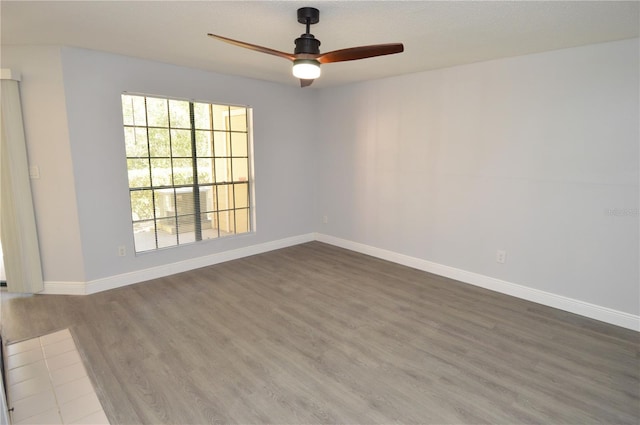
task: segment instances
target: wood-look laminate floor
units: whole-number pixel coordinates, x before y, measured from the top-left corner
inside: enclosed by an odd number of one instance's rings
[[[637,333],[316,242],[313,242],[90,296],[53,296],[3,297],[2,314],[3,336],[10,342],[70,327],[110,423],[193,423],[269,423],[274,424],[325,423],[371,424],[376,423],[640,423],[640,341]]]

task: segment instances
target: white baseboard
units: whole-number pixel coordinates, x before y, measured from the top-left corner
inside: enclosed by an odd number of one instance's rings
[[[640,332],[640,316],[635,315],[513,283],[421,259],[320,233],[310,233],[196,258],[133,272],[108,277],[87,282],[45,282],[43,294],[85,295],[125,286],[228,261],[316,240],[361,253],[470,284],[480,287],[559,309]]]
[[[165,265],[138,271],[90,281],[87,284],[87,294],[91,294],[132,284],[159,278],[195,269],[245,257],[304,243],[309,242],[314,240],[315,235],[311,233],[278,240],[208,255]]]
[[[133,284],[163,277],[232,260],[304,243],[314,240],[316,234],[310,233],[292,237],[213,254],[132,272],[107,277],[86,282],[45,282],[45,289],[41,294],[88,295]]]
[[[86,295],[86,282],[67,282],[45,281],[44,284],[44,290],[39,294],[66,295]]]
[[[640,331],[640,316],[627,313],[525,286],[444,265],[351,241],[323,234],[317,233],[314,239],[319,241],[417,269],[501,293],[541,304],[633,330]]]

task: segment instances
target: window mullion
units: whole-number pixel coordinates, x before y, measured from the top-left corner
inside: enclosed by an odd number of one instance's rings
[[[174,211],[174,222],[176,231],[175,240],[176,245],[179,245],[179,232],[178,205],[177,194],[175,188],[175,177],[173,155],[173,143],[171,131],[171,113],[169,105],[169,101],[166,102],[167,108],[167,116],[169,143],[169,151],[171,175],[171,185],[173,189]]]
[[[219,205],[220,207],[219,198],[219,191],[217,179],[216,164],[215,139],[215,130],[213,112],[213,105],[209,105],[209,109],[211,126],[211,148],[212,170],[213,176],[212,180],[215,193],[215,205],[214,207],[215,221],[217,232],[217,237],[220,237],[220,222]]]
[[[228,128],[229,150],[228,154],[230,166],[230,172],[231,188],[232,192],[231,197],[229,204],[233,203],[233,208],[229,210],[231,210],[233,214],[233,227],[234,233],[237,233],[236,211],[235,200],[235,189],[236,191],[233,169],[233,148],[232,117],[231,108],[229,105],[228,110]]]
[[[158,241],[158,227],[156,211],[155,204],[156,206],[155,190],[153,189],[154,183],[152,177],[153,175],[151,159],[151,150],[149,134],[149,129],[148,125],[149,121],[147,106],[147,97],[144,97],[145,113],[146,134],[147,144],[147,156],[149,167],[149,179],[152,196],[153,224],[154,222],[154,232],[155,246],[157,250],[159,248]]]
[[[195,216],[194,221],[194,226],[195,240],[198,241],[202,240],[202,230],[200,216],[200,194],[198,178],[197,156],[196,151],[196,146],[195,118],[194,103],[189,101],[190,124],[191,128],[191,154],[193,173],[193,194],[194,212]]]

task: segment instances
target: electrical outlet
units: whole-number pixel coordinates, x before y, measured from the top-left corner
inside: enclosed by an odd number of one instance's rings
[[[496,262],[499,263],[504,264],[506,261],[506,251],[504,250],[497,250],[496,255]]]
[[[118,247],[118,251],[117,255],[121,257],[127,256],[126,255],[126,247],[123,245],[119,246]]]
[[[323,217],[323,224],[328,224],[328,217],[329,216],[325,215]]]
[[[39,179],[40,177],[40,173],[39,166],[35,165],[29,167],[29,175],[31,179]]]

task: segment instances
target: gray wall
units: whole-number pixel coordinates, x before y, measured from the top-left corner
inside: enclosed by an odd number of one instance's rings
[[[70,140],[78,205],[78,212],[87,280],[95,279],[237,248],[310,232],[312,225],[310,214],[314,196],[307,171],[312,144],[306,133],[310,123],[305,112],[310,101],[309,92],[301,92],[298,88],[212,73],[132,58],[86,50],[63,48],[62,61]],[[252,234],[216,240],[136,256],[116,257],[117,245],[126,245],[128,253],[134,252],[129,203],[120,96],[124,91],[251,106],[254,110],[254,158],[257,231]]]
[[[314,196],[308,162],[312,156],[312,140],[309,136],[311,93],[273,83],[217,74],[128,57],[74,48],[36,47],[2,47],[3,66],[23,73],[22,90],[30,163],[41,167],[41,179],[32,181],[46,282],[85,282],[147,269],[172,263],[312,232],[313,226],[311,213]],[[120,95],[125,91],[251,106],[254,110],[255,195],[256,201],[257,231],[253,234],[221,239],[135,256],[129,202]],[[117,257],[117,248],[125,244],[128,253],[126,257]]]
[[[639,86],[638,39],[498,60],[323,90],[319,93],[322,128],[317,154],[320,168],[315,216],[316,228],[322,233],[637,315],[640,311],[638,231]],[[507,263],[496,264],[496,250],[507,250]],[[610,209],[618,209],[624,215],[609,214]],[[322,216],[327,215],[330,222],[322,224]]]
[[[32,181],[46,282],[88,282],[317,231],[325,234],[636,315],[640,313],[638,262],[639,44],[637,39],[505,59],[333,88],[308,90],[76,48],[2,46],[2,65],[23,73],[22,98],[30,164],[40,166],[41,178]],[[257,233],[134,256],[119,97],[127,91],[253,106],[254,110]],[[507,263],[496,264],[496,249],[507,250]],[[119,244],[127,246],[127,257],[116,256]]]

